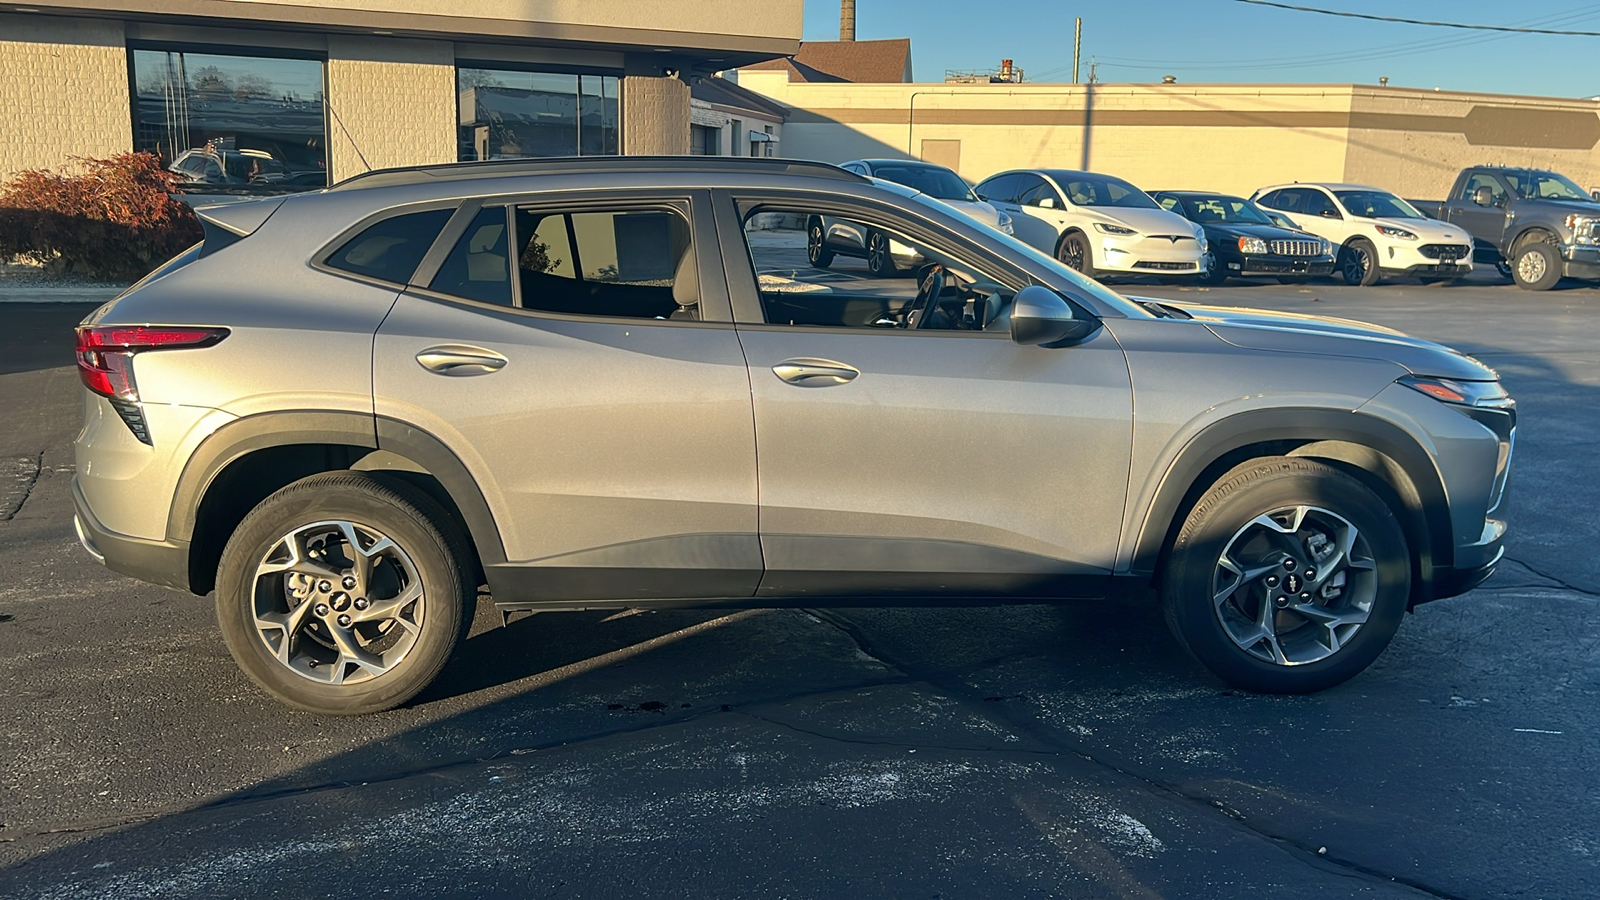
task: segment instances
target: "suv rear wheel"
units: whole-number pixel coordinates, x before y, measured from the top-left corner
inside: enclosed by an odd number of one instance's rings
[[[1387,647],[1403,616],[1410,588],[1410,562],[1404,533],[1390,508],[1358,479],[1317,461],[1279,457],[1255,460],[1235,468],[1205,494],[1186,519],[1164,566],[1161,599],[1168,624],[1179,641],[1205,666],[1232,686],[1264,693],[1309,693],[1339,684],[1364,670]]]
[[[226,546],[219,566],[216,605],[223,637],[239,666],[260,686],[287,705],[323,714],[361,714],[389,709],[410,700],[435,679],[468,628],[477,593],[462,573],[471,570],[464,544],[432,499],[402,484],[390,484],[353,471],[309,476],[271,495],[244,518]]]

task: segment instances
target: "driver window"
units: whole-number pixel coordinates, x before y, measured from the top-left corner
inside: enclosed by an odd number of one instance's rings
[[[1010,326],[1005,314],[1015,291],[965,262],[902,235],[891,224],[810,210],[802,211],[766,206],[743,207],[744,231],[767,324],[835,328],[1005,332]]]
[[[1051,201],[1048,207],[1059,209],[1063,208],[1060,196],[1052,186],[1041,180],[1038,184],[1022,195],[1019,201],[1023,206],[1041,207],[1046,206],[1045,200]]]
[[[1324,194],[1319,191],[1308,191],[1306,195],[1304,210],[1306,214],[1314,216],[1324,216],[1330,218],[1342,218],[1331,200]]]

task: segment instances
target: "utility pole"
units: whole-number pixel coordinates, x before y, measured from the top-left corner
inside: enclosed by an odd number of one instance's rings
[[[1082,17],[1077,17],[1075,21],[1075,33],[1073,58],[1074,62],[1072,84],[1079,84],[1081,42],[1082,30]]]

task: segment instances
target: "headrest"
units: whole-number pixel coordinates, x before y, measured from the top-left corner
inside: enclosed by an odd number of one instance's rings
[[[698,273],[695,261],[695,255],[692,248],[685,248],[674,273],[672,291],[673,298],[680,307],[693,307],[700,301]]]

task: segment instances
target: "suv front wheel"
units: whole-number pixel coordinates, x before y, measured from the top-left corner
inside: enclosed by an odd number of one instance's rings
[[[1410,587],[1410,561],[1404,532],[1388,505],[1358,479],[1314,460],[1278,457],[1254,460],[1232,470],[1207,492],[1189,514],[1167,558],[1162,575],[1161,600],[1169,626],[1177,638],[1204,666],[1233,686],[1263,693],[1310,693],[1344,682],[1369,666],[1389,644],[1405,611]]]
[[[248,514],[228,541],[219,566],[216,603],[220,627],[234,659],[257,684],[285,704],[322,714],[364,714],[393,708],[413,698],[434,680],[467,630],[474,610],[477,590],[462,574],[471,570],[464,544],[432,499],[402,483],[389,483],[355,472],[334,472],[307,477],[274,493]]]

